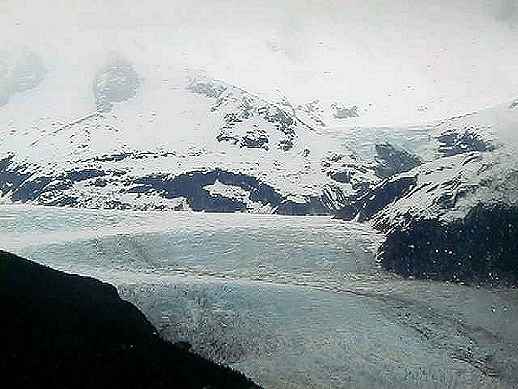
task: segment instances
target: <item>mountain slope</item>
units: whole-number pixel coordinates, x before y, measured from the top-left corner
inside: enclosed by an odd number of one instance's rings
[[[376,227],[388,235],[378,254],[384,267],[407,276],[453,280],[516,284],[518,280],[518,247],[516,243],[518,236],[518,114],[515,102],[476,113],[446,120],[436,125],[430,133],[437,145],[434,158],[406,172],[394,175],[373,188],[340,212],[341,217],[350,218],[354,216],[363,221],[369,220]]]
[[[79,84],[65,71],[50,71],[41,82],[2,106],[0,157],[0,187],[4,201],[85,207],[152,209],[185,209],[219,211],[271,212],[293,214],[328,214],[341,207],[349,196],[356,195],[382,179],[373,155],[365,156],[355,151],[356,143],[349,142],[360,134],[355,130],[334,132],[316,125],[285,99],[271,102],[227,83],[185,69],[154,72],[141,68],[116,55],[104,65],[96,69],[87,85]],[[60,88],[67,81],[78,89],[69,94]]]
[[[453,192],[462,194],[497,175],[506,174],[507,165],[497,161],[515,160],[509,145],[515,143],[516,103],[419,127],[401,128],[365,128],[331,127],[354,113],[354,109],[337,104],[328,107],[317,102],[294,106],[284,97],[270,101],[225,82],[180,67],[150,68],[114,54],[102,64],[85,70],[84,77],[77,79],[70,69],[38,63],[38,67],[22,66],[22,71],[6,73],[15,91],[0,109],[0,201],[81,207],[131,209],[165,209],[230,212],[234,211],[291,214],[334,214],[338,209],[343,217],[364,220],[374,217],[377,225],[396,225],[403,213],[443,213]],[[495,166],[483,174],[478,174],[486,165]]]

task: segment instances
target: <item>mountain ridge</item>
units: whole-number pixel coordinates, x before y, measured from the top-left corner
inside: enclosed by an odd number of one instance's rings
[[[63,120],[60,106],[38,106],[43,96],[52,96],[63,91],[55,89],[59,73],[32,86],[34,91],[4,105],[8,119],[0,124],[0,177],[1,201],[94,208],[153,209],[294,214],[300,215],[333,214],[344,209],[351,214],[365,200],[368,193],[394,177],[445,157],[469,150],[484,151],[484,147],[498,148],[502,141],[491,128],[491,121],[514,111],[512,103],[494,110],[484,119],[484,112],[457,116],[434,124],[404,128],[398,127],[342,128],[338,130],[326,125],[321,118],[310,118],[300,106],[294,106],[283,95],[273,102],[233,85],[181,68],[166,74],[162,72],[142,74],[128,59],[115,55],[96,71],[89,87],[84,86],[85,95],[79,99],[71,95],[70,104],[77,107],[74,120]],[[469,121],[472,117],[487,120],[484,124],[452,126],[455,121]],[[318,101],[312,101],[310,111],[329,116]],[[91,109],[87,115],[83,113],[88,99]],[[17,109],[28,107],[22,116]],[[335,108],[350,109],[337,104]]]

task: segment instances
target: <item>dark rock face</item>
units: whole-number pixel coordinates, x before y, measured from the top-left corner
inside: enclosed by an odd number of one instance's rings
[[[268,144],[269,140],[265,130],[257,130],[255,131],[248,131],[246,135],[242,139],[242,146],[250,148],[263,148],[268,150]]]
[[[500,204],[488,206],[479,204],[470,211],[464,219],[449,223],[444,223],[438,220],[411,220],[406,227],[390,231],[380,250],[381,263],[387,270],[394,271],[406,277],[410,276],[432,279],[484,283],[492,285],[505,284],[518,285],[518,208]]]
[[[297,203],[287,199],[274,188],[255,177],[244,174],[215,169],[210,171],[193,171],[173,177],[166,174],[159,174],[136,178],[122,178],[126,186],[120,193],[157,193],[166,199],[185,198],[190,208],[195,211],[222,212],[236,212],[249,210],[251,202],[264,206],[269,205],[275,213],[292,215],[329,214],[337,206],[326,193],[308,198],[302,203]],[[92,188],[106,187],[111,181],[119,179],[126,172],[117,170],[111,171],[89,168],[66,171],[50,176],[38,175],[38,170],[31,167],[16,164],[9,155],[0,161],[0,194],[8,196],[12,202],[34,202],[50,206],[78,206],[82,203],[79,197],[66,191],[74,187],[75,183],[88,180]],[[217,182],[240,188],[249,193],[248,198],[244,199],[239,196],[226,196],[210,192],[206,187]],[[152,154],[145,153],[137,154],[128,153],[104,156],[99,158],[110,161],[128,158],[134,159],[153,158]],[[133,205],[115,199],[104,202],[103,207],[115,209],[131,209]],[[154,205],[148,209],[165,209],[165,205]],[[184,209],[182,204],[175,209]]]
[[[474,128],[467,128],[463,131],[451,130],[444,132],[436,138],[440,144],[438,152],[444,156],[451,156],[475,151],[482,152],[494,150],[494,146],[483,139],[476,132]]]
[[[71,170],[53,177],[45,176],[38,176],[37,172],[25,172],[30,170],[27,166],[15,164],[12,156],[8,156],[0,160],[0,193],[4,195],[11,191],[10,200],[18,202],[36,201],[46,194],[59,192],[70,188],[77,182],[83,181],[89,179],[106,176],[106,172],[98,169],[89,169]],[[71,205],[70,198],[63,202],[54,203],[51,205]],[[101,182],[98,186],[102,186]]]
[[[247,210],[247,204],[239,199],[226,197],[211,193],[203,187],[214,184],[218,180],[221,184],[236,186],[250,193],[250,200],[263,205],[269,205],[274,209],[274,213],[286,215],[322,215],[329,214],[330,208],[326,206],[326,196],[318,197],[312,197],[301,203],[295,202],[285,198],[272,187],[260,181],[256,178],[248,175],[216,169],[212,171],[196,171],[179,175],[173,178],[163,175],[157,175],[140,178],[134,181],[137,185],[127,190],[132,193],[144,193],[152,191],[160,192],[165,198],[175,198],[182,197],[186,198],[191,209],[195,211],[222,212],[234,212]]]
[[[282,215],[295,215],[299,216],[308,215],[326,215],[329,213],[329,209],[324,204],[323,199],[319,198],[310,198],[309,201],[301,203],[292,201],[288,199],[281,202],[277,208],[275,213]]]
[[[329,175],[330,178],[337,182],[344,183],[350,183],[355,171],[354,169],[349,169],[345,168],[341,171],[330,172]]]
[[[358,215],[358,221],[364,221],[368,220],[375,214],[389,204],[402,197],[416,186],[417,178],[413,176],[404,176],[398,177],[385,181],[379,185],[369,190],[358,199],[351,200],[349,205],[338,211],[337,217],[347,220],[351,220]]]
[[[256,386],[242,375],[190,353],[186,347],[177,347],[160,339],[156,330],[136,307],[120,298],[114,287],[91,278],[63,273],[4,252],[0,252],[0,307],[2,314],[0,373],[4,383],[11,383],[10,387],[103,388],[115,387],[124,388],[251,388]]]
[[[150,158],[155,158],[171,156],[175,156],[177,154],[174,152],[124,152],[112,154],[107,154],[100,156],[88,159],[82,160],[82,162],[118,162],[126,159],[139,160]],[[125,174],[125,171],[119,171],[118,174],[120,175]]]
[[[14,201],[29,201],[37,199],[39,195],[43,192],[45,188],[52,180],[52,178],[42,176],[44,177],[38,177],[32,180],[27,180],[22,183],[14,192],[10,198]]]
[[[376,173],[381,177],[387,178],[400,173],[408,171],[420,165],[422,162],[417,156],[413,155],[405,150],[395,147],[387,142],[380,144],[376,144],[375,149],[377,154],[376,161],[378,164],[376,168]]]
[[[140,178],[135,181],[137,185],[129,190],[129,192],[140,193],[151,191],[157,191],[163,193],[166,198],[174,198],[183,197],[187,198],[190,206],[194,211],[225,212],[232,212],[246,210],[246,204],[236,199],[232,199],[216,195],[212,195],[203,187],[214,184],[217,181],[227,185],[237,186],[249,192],[251,200],[265,204],[270,204],[274,206],[280,204],[282,197],[271,187],[250,176],[217,169],[209,172],[196,171],[179,175],[173,178],[162,175],[158,175]]]
[[[249,130],[242,136],[238,136],[237,134],[229,133],[223,129],[220,133],[216,138],[219,142],[229,142],[233,144],[239,145],[240,147],[253,148],[261,148],[267,150],[270,148],[268,146],[269,140],[268,136],[265,130],[259,129],[254,130]]]
[[[361,185],[366,182],[361,179],[362,175],[366,174],[371,166],[363,166],[360,164],[353,164],[349,163],[344,165],[338,170],[328,172],[329,177],[337,182],[348,183],[352,184],[353,186],[357,185]],[[325,161],[323,165],[328,168],[330,164]]]
[[[0,191],[2,195],[7,193],[15,189],[21,185],[29,176],[30,178],[30,173],[26,173],[22,167],[16,165],[13,161],[13,156],[7,156],[0,160]]]
[[[132,64],[122,58],[116,58],[98,72],[95,78],[93,86],[97,109],[102,112],[107,112],[111,110],[113,103],[128,100],[136,95],[140,82],[139,76],[134,69]]]
[[[107,174],[104,171],[96,169],[84,169],[82,170],[76,170],[70,171],[67,173],[67,177],[70,181],[77,182],[97,177],[101,177]]]
[[[297,124],[294,118],[283,110],[275,106],[266,104],[256,107],[251,104],[255,102],[243,98],[243,102],[238,113],[226,113],[224,116],[224,125],[217,137],[217,141],[229,141],[242,147],[247,147],[254,148],[261,147],[267,149],[268,136],[265,130],[261,129],[254,129],[248,130],[245,134],[235,130],[236,124],[251,120],[255,117],[259,116],[267,122],[273,124],[276,130],[282,132],[283,137],[279,142],[278,147],[284,151],[288,151],[292,148],[296,134],[294,128]]]

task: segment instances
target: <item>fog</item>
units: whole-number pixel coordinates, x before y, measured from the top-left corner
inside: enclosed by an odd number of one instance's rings
[[[359,106],[361,114],[374,124],[396,124],[420,122],[464,112],[510,100],[518,95],[518,9],[515,0],[384,1],[378,0],[284,0],[235,0],[151,1],[145,2],[115,0],[105,1],[44,1],[0,0],[0,19],[3,52],[11,53],[23,47],[35,50],[49,71],[66,68],[75,77],[91,83],[93,69],[103,64],[108,54],[116,52],[133,61],[143,74],[175,67],[197,69],[256,93],[271,97],[281,92],[296,104],[318,98],[327,101],[338,101]]]

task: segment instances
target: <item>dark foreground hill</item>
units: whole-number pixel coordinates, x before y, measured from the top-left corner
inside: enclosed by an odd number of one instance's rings
[[[254,384],[241,374],[211,362],[163,340],[158,336],[156,330],[136,307],[120,298],[115,287],[92,278],[63,273],[0,250],[0,346],[0,375],[3,387],[20,388],[24,387],[83,388],[256,388]]]

